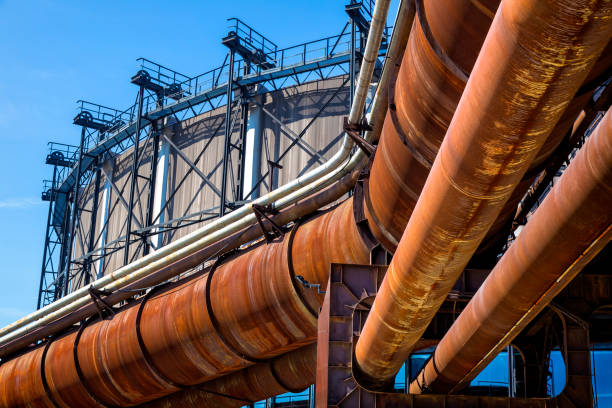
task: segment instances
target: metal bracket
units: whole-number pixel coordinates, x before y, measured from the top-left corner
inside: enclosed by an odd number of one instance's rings
[[[305,288],[310,288],[317,289],[318,294],[325,294],[326,292],[325,290],[321,290],[321,285],[319,284],[313,284],[307,281],[303,276],[297,274],[296,279],[296,280],[302,284]]]
[[[268,214],[272,215],[277,212],[267,205],[265,206],[254,204],[253,203],[252,208],[255,215],[258,223],[266,241],[268,243],[272,242],[274,239],[284,237],[285,231],[268,216]],[[272,231],[267,231],[264,224],[264,219],[268,221],[271,225]]]
[[[370,143],[361,136],[361,132],[366,131],[370,131],[374,129],[367,123],[366,117],[363,118],[361,123],[355,124],[350,124],[347,117],[344,117],[344,123],[343,127],[348,136],[352,139],[359,148],[369,157],[373,155],[376,150],[376,146]]]
[[[101,297],[103,296],[107,296],[112,293],[106,291],[97,289],[91,286],[90,285],[88,292],[93,301],[93,302],[98,310],[98,313],[101,319],[104,319],[104,313],[107,312],[109,314],[114,316],[116,313],[113,307]]]

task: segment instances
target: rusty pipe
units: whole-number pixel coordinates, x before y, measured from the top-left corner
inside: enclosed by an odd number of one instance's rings
[[[108,304],[116,304],[129,298],[141,290],[161,283],[183,272],[196,267],[205,261],[260,237],[262,232],[257,223],[173,263],[127,286],[124,290],[115,292],[104,299]],[[270,216],[271,220],[278,225],[284,225],[291,221],[305,216],[333,202],[349,191],[354,185],[360,172],[355,170],[324,190],[304,199],[290,207]],[[97,309],[95,303],[91,302],[87,305],[65,317],[60,319],[29,334],[14,340],[0,347],[0,358],[7,356],[33,343],[38,339],[44,338],[67,328],[96,313]],[[270,231],[272,226],[269,221],[264,219],[263,223],[266,230]]]
[[[577,147],[581,139],[597,116],[599,112],[607,110],[612,100],[612,85],[608,84],[604,89],[597,100],[591,99],[588,105],[577,118],[563,145],[559,146],[558,151],[554,159],[538,177],[528,191],[528,193],[523,199],[517,209],[514,218],[517,224],[525,222],[528,214],[535,204],[538,198],[543,194],[545,189],[553,179],[573,149]]]
[[[608,43],[607,47],[602,53],[599,59],[553,129],[523,178],[517,186],[504,206],[496,220],[489,230],[477,252],[480,256],[479,265],[474,265],[489,268],[494,266],[498,255],[515,225],[517,210],[529,190],[542,180],[546,184],[547,177],[557,173],[555,171],[551,173],[551,168],[564,161],[575,142],[584,132],[584,128],[574,129],[575,125],[580,122],[583,110],[589,111],[589,116],[598,113],[592,108],[599,109],[592,104],[595,90],[602,82],[602,77],[605,78],[610,73],[612,49],[612,43]],[[591,123],[590,117],[584,122]],[[602,97],[597,100],[603,102]]]
[[[476,2],[468,0],[416,0],[416,15],[396,79],[389,92],[389,106],[366,194],[366,216],[376,238],[391,252],[395,249],[421,191],[460,98],[477,55],[483,42],[499,0]]]
[[[173,407],[190,408],[203,408],[207,407],[216,408],[228,408],[239,407],[277,395],[289,392],[299,392],[315,382],[316,352],[316,344],[313,344],[283,355],[274,359],[256,364],[240,371],[171,395],[140,405],[139,408],[169,408]]]
[[[433,356],[410,386],[410,393],[420,393],[424,388],[436,393],[456,392],[465,386],[548,304],[612,238],[612,213],[609,208],[612,201],[612,111],[608,111],[604,118],[576,156],[521,232],[439,344]]]
[[[391,252],[395,249],[417,200],[464,88],[500,0],[490,0],[477,2],[464,0],[445,1],[417,0],[416,5],[418,10],[405,53],[389,95],[390,107],[384,125],[384,135],[378,147],[379,155],[385,157],[374,161],[367,199],[366,213],[373,232],[378,240]],[[542,167],[561,142],[580,110],[584,108],[595,88],[608,74],[612,58],[612,45],[610,43],[540,150],[520,184],[516,188],[490,229],[478,253],[483,252],[509,233],[507,226],[511,221],[518,204]]]
[[[413,346],[420,337],[527,169],[608,41],[612,32],[612,2],[568,1],[520,1],[504,0],[499,7],[436,159],[389,268],[355,349],[355,357],[359,368],[374,386],[389,381],[407,358]]]
[[[110,318],[82,325],[80,331],[66,334],[22,355],[5,362],[0,366],[1,385],[8,391],[0,395],[0,407],[22,406],[40,401],[49,406],[80,406],[73,401],[100,401],[103,405],[128,406],[139,404],[173,393],[183,387],[205,382],[312,343],[316,340],[317,295],[308,296],[309,289],[303,288],[295,278],[297,273],[309,282],[322,284],[328,278],[322,268],[328,269],[329,262],[360,263],[367,262],[369,251],[356,227],[352,197],[334,208],[303,222],[283,237],[240,252],[218,262],[208,273],[191,276],[162,290],[149,292],[141,301],[130,304]],[[325,262],[313,265],[308,262],[293,265],[292,259],[310,250],[314,243],[328,248]],[[46,381],[32,382],[32,378],[41,378]]]

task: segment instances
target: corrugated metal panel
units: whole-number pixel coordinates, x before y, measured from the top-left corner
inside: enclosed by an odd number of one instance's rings
[[[262,99],[264,107],[295,134],[300,134],[322,107],[328,103],[323,111],[303,135],[300,146],[295,146],[279,161],[279,157],[292,143],[293,136],[281,131],[281,126],[267,114],[263,114],[262,176],[268,169],[267,160],[278,161],[284,167],[275,172],[274,187],[287,183],[306,171],[316,167],[333,155],[342,139],[343,118],[349,113],[349,94],[348,85],[337,91],[346,82],[346,75],[325,80],[315,81],[264,94]],[[197,167],[220,191],[222,175],[222,160],[224,145],[225,111],[224,106],[170,126],[164,131],[170,139],[190,161],[197,162]],[[167,192],[168,205],[164,209],[165,221],[209,210],[218,212],[220,197],[195,171],[190,171],[190,166],[171,147],[168,159]],[[110,191],[106,243],[111,243],[125,234],[127,211],[114,189]],[[114,159],[112,179],[117,189],[123,190],[122,196],[127,201],[129,197],[129,187],[132,162],[132,148]],[[135,218],[142,223],[145,218],[149,188],[147,181],[141,177],[138,181],[138,191],[135,195]],[[234,196],[235,184],[239,170],[239,151],[233,148],[228,173],[227,199],[231,201],[242,199]],[[203,225],[205,220],[179,229],[164,231],[162,241],[164,245],[185,235]],[[105,258],[103,270],[106,274],[123,266],[123,250],[118,250]],[[144,155],[140,165],[140,175],[148,177],[150,168],[151,144],[141,143]],[[80,249],[81,243],[86,246],[90,215],[84,211],[82,218],[82,225],[86,235],[77,235],[77,258],[83,253]],[[234,109],[232,139],[233,144],[239,144],[240,120],[239,109]],[[142,256],[142,245],[131,244],[130,257],[134,259]],[[93,193],[93,186],[88,186],[82,196],[90,209]],[[269,191],[269,177],[266,176],[261,189],[262,194]],[[207,214],[199,214],[182,221],[183,226],[191,220],[205,218]],[[96,224],[96,238],[100,233],[100,210]],[[134,222],[131,230],[137,230],[139,226]],[[102,176],[100,183],[101,191],[105,181]],[[103,205],[101,192],[98,205]],[[117,242],[113,247],[120,247],[123,242]],[[205,147],[205,152],[197,159]]]

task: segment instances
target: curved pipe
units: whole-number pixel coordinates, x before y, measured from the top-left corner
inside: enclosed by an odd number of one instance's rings
[[[183,237],[168,245],[93,282],[90,286],[81,288],[5,327],[0,330],[0,345],[28,333],[37,328],[82,307],[89,302],[89,288],[112,290],[118,289],[201,249],[246,227],[256,221],[252,205],[270,205],[276,209],[282,209],[334,182],[349,172],[364,160],[365,156],[360,150],[351,156],[351,151],[354,146],[352,139],[345,135],[339,151],[323,165],[225,216]],[[349,115],[349,124],[357,124],[361,121],[368,91],[380,47],[383,32],[386,26],[386,18],[390,0],[376,0],[367,42],[355,92],[355,96]],[[386,107],[379,106],[375,114],[386,111]],[[372,137],[371,133],[365,137]]]
[[[446,394],[462,389],[547,305],[612,238],[612,212],[609,207],[612,202],[612,111],[609,111],[518,236],[439,344],[432,357],[410,386],[410,393],[419,393],[423,390]]]
[[[378,150],[383,158],[375,159],[368,189],[366,214],[376,238],[390,251],[394,251],[407,224],[455,110],[500,0],[473,1],[447,0],[416,0],[418,11],[410,39],[390,95],[390,106]],[[509,235],[508,223],[512,221],[517,206],[547,159],[552,155],[567,133],[581,109],[586,105],[595,88],[606,75],[612,62],[612,44],[608,45],[582,86],[557,123],[521,181],[517,186],[488,232],[478,252],[493,255],[479,258],[480,267],[492,268],[499,248],[495,245]]]
[[[388,382],[401,367],[497,216],[610,38],[612,26],[609,22],[612,4],[587,1],[521,1],[503,0],[498,10],[439,152],[376,298],[355,349],[355,357],[359,368],[374,385]]]

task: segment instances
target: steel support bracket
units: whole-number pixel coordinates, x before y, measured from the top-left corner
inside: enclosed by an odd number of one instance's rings
[[[373,155],[376,151],[376,147],[361,136],[362,131],[370,131],[374,129],[367,123],[365,116],[361,123],[355,124],[350,124],[347,117],[344,117],[344,123],[343,127],[348,136],[352,139],[359,148],[369,157]]]
[[[252,208],[257,220],[259,226],[267,243],[271,242],[275,239],[284,237],[285,232],[282,227],[275,223],[269,216],[278,213],[274,210],[268,205],[264,206],[257,204],[253,204]],[[264,223],[264,219],[270,223],[272,231],[268,231],[265,227]]]
[[[112,305],[111,305],[102,298],[102,296],[107,296],[112,293],[107,291],[97,289],[92,286],[88,287],[88,292],[94,304],[98,310],[98,313],[101,319],[104,319],[105,314],[114,316],[116,314],[115,310]]]

